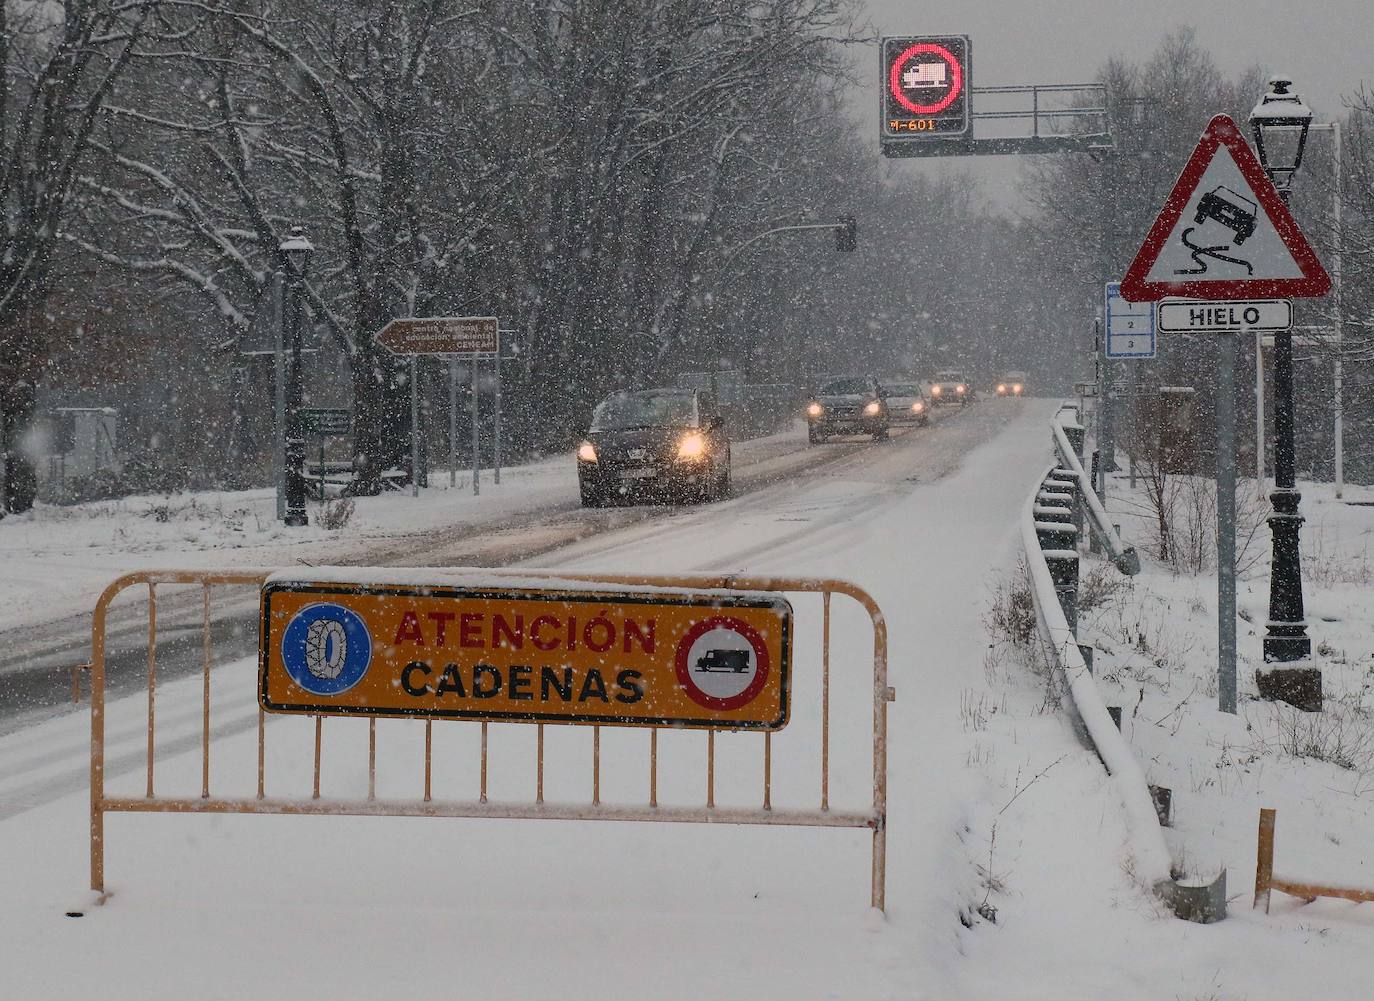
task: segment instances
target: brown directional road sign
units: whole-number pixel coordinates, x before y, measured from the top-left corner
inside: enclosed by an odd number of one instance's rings
[[[496,354],[499,348],[498,318],[492,317],[437,317],[433,318],[410,318],[393,320],[374,336],[375,342],[395,355],[453,355]]]

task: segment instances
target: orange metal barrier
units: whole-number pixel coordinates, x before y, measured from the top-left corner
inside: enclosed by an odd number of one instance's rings
[[[1301,898],[1310,903],[1319,897],[1339,898],[1359,902],[1374,902],[1374,889],[1345,888],[1302,882],[1275,876],[1273,863],[1276,817],[1276,809],[1261,809],[1259,818],[1255,898],[1252,907],[1258,907],[1262,901],[1267,914],[1269,909],[1271,891],[1276,890]]]
[[[480,784],[478,800],[454,801],[432,799],[432,719],[416,721],[424,727],[423,797],[416,800],[376,799],[377,720],[369,719],[368,796],[361,800],[320,798],[323,717],[315,716],[313,792],[310,800],[266,797],[265,713],[257,712],[257,786],[254,798],[220,798],[211,794],[211,588],[261,587],[271,571],[142,571],[121,576],[104,590],[94,609],[91,664],[90,841],[91,887],[104,900],[104,816],[112,812],[214,813],[594,820],[864,828],[872,830],[871,905],[884,909],[887,770],[887,704],[896,697],[888,684],[886,627],[881,610],[871,596],[853,584],[833,579],[704,575],[662,576],[480,571],[493,577],[673,588],[810,593],[821,594],[823,647],[821,660],[819,801],[817,809],[775,809],[772,803],[772,733],[762,733],[763,781],[758,809],[715,806],[715,729],[705,730],[707,760],[705,804],[696,808],[658,805],[658,726],[649,730],[647,801],[643,806],[602,804],[600,725],[592,725],[592,794],[590,803],[556,804],[544,800],[544,726],[553,724],[480,721]],[[199,586],[202,591],[203,666],[201,728],[201,789],[199,798],[161,797],[155,793],[155,746],[159,585]],[[830,669],[831,599],[834,594],[848,595],[868,613],[873,629],[872,678],[872,808],[845,812],[830,809]],[[141,797],[113,797],[105,795],[106,623],[109,606],[118,595],[135,587],[146,587],[148,606],[145,794]],[[536,768],[532,798],[528,803],[488,802],[488,734],[490,726],[536,726]]]

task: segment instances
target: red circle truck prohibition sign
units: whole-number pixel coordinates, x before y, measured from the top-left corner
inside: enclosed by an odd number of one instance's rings
[[[935,115],[945,110],[957,99],[962,90],[962,68],[958,60],[946,47],[933,43],[918,43],[905,50],[893,61],[889,76],[889,89],[895,100],[904,108],[916,115]],[[927,105],[917,104],[906,96],[902,83],[903,67],[915,56],[935,54],[947,65],[949,76],[948,89],[944,96],[935,103]]]
[[[676,676],[682,688],[693,701],[709,709],[734,710],[748,704],[761,692],[767,683],[770,667],[768,651],[764,639],[754,628],[739,619],[728,616],[713,616],[693,625],[680,640],[676,652]]]

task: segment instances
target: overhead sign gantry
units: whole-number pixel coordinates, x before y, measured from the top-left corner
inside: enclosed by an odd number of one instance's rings
[[[1112,148],[1107,123],[1106,89],[1102,83],[973,87],[970,37],[965,35],[886,36],[880,40],[880,144],[883,155],[891,157],[1028,154],[1099,151]],[[975,131],[991,132],[1008,125],[1026,134],[993,134],[975,135]],[[980,110],[974,110],[974,97],[979,96]]]

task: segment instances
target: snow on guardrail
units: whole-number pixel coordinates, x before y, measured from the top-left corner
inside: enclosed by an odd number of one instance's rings
[[[1056,449],[1062,466],[1074,474],[1078,480],[1080,495],[1085,503],[1091,529],[1111,556],[1113,562],[1121,572],[1132,576],[1140,572],[1139,557],[1134,548],[1124,544],[1111,522],[1096,493],[1092,483],[1069,440],[1060,416],[1056,416],[1052,423]]]
[[[1036,533],[1034,509],[1040,488],[1038,482],[1026,503],[1021,521],[1023,547],[1040,634],[1054,665],[1062,673],[1078,715],[1094,748],[1113,778],[1127,815],[1130,849],[1135,861],[1132,870],[1138,879],[1165,897],[1169,890],[1160,883],[1172,885],[1172,862],[1143,770],[1110,717],[1065,616]],[[1056,421],[1056,436],[1063,433]]]

